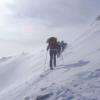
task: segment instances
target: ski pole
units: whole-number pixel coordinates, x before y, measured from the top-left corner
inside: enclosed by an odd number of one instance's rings
[[[48,51],[47,50],[46,55],[44,66],[44,71],[46,67],[47,58],[47,55]]]

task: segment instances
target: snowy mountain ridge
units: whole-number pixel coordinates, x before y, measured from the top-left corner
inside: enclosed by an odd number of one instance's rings
[[[37,53],[33,54],[23,54],[13,57],[10,58],[0,63],[0,100],[99,100],[100,96],[100,45],[100,22],[96,21],[92,26],[90,26],[88,30],[81,36],[71,44],[70,43],[68,47],[57,61],[57,67],[52,71],[49,70],[49,56],[48,54],[46,64],[45,66],[46,55],[46,51],[42,50]],[[63,60],[62,58],[63,55]]]

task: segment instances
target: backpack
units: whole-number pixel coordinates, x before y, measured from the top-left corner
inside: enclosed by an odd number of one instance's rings
[[[48,45],[49,43],[49,48],[52,49],[57,49],[57,38],[53,37],[50,37],[47,41]]]

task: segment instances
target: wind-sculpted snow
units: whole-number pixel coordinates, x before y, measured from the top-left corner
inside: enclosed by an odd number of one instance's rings
[[[86,33],[81,36],[75,40],[72,44],[69,44],[69,46],[62,54],[57,60],[57,67],[54,68],[54,70],[49,70],[49,57],[48,55],[46,60],[46,51],[42,50],[36,53],[30,54],[26,53],[19,55],[15,57],[12,57],[8,59],[4,58],[5,59],[1,59],[0,68],[0,100],[100,100],[100,25],[99,21],[94,23],[93,23],[86,32]]]

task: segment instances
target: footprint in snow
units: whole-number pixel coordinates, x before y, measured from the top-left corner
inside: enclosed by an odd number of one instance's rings
[[[52,93],[48,93],[43,95],[38,96],[35,100],[46,100],[52,96],[54,94]]]
[[[30,100],[30,97],[28,96],[23,99],[25,100]]]

